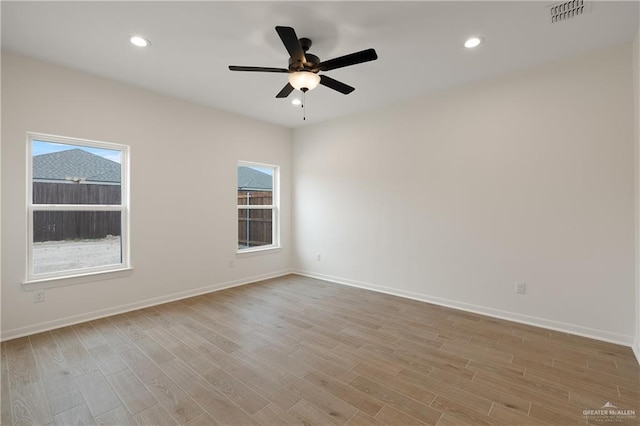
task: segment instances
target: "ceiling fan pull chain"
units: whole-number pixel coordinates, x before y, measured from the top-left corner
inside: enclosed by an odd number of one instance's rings
[[[303,121],[306,121],[306,101],[305,97],[306,95],[306,91],[303,91],[302,94],[302,99],[303,117]]]

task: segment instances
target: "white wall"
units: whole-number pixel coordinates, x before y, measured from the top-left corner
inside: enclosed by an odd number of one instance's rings
[[[389,108],[298,129],[292,137],[289,130],[8,53],[2,55],[2,340],[122,310],[287,272],[291,266],[307,274],[629,344],[640,337],[640,277],[634,282],[634,232],[634,195],[640,200],[640,183],[634,194],[633,148],[640,145],[637,114],[634,139],[632,76],[638,82],[638,55],[633,60],[627,45],[424,97]],[[47,290],[45,303],[35,305],[19,285],[24,278],[26,243],[25,184],[26,130],[128,144],[132,152],[132,255],[135,271],[128,277]],[[293,231],[283,228],[283,250],[276,254],[235,258],[235,166],[238,159],[282,165],[283,224],[295,218]],[[519,296],[512,292],[515,280],[527,281],[527,295]]]
[[[301,273],[582,334],[631,345],[635,333],[634,270],[634,162],[631,45],[623,46],[534,68],[493,80],[453,89],[381,110],[294,130],[294,266]],[[514,282],[522,279],[527,284],[527,295],[515,295]],[[401,78],[388,84],[411,84]]]
[[[290,130],[206,107],[193,104],[10,53],[2,54],[2,339],[7,338],[168,299],[279,274],[288,270],[291,262],[290,223],[291,136]],[[26,131],[106,141],[131,145],[131,227],[133,274],[127,277],[46,290],[45,303],[33,304],[29,293],[22,291],[21,284],[25,277],[26,235],[25,191]],[[235,257],[237,216],[235,184],[238,159],[281,165],[283,248],[279,253],[239,258]],[[228,267],[230,259],[235,260],[235,268]]]

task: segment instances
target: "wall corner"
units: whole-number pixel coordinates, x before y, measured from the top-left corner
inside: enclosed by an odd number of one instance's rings
[[[637,360],[640,364],[640,28],[635,37],[632,47],[633,77],[634,129],[634,169],[635,187],[634,191],[635,205],[635,212],[634,216],[635,228],[635,252],[634,256],[635,264],[635,334],[633,349]]]

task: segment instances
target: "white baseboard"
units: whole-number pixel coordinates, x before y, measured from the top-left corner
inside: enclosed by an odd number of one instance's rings
[[[93,320],[162,304],[183,299],[282,276],[293,273],[302,276],[319,279],[336,283],[434,304],[525,324],[573,334],[631,347],[640,364],[640,340],[633,337],[556,321],[524,315],[427,295],[419,293],[409,292],[359,281],[301,270],[282,270],[274,272],[216,284],[195,289],[154,298],[110,308],[5,331],[0,333],[0,341],[4,341]]]
[[[267,279],[274,278],[290,274],[293,271],[287,270],[282,270],[274,272],[240,279],[211,285],[168,295],[153,298],[105,309],[72,316],[37,324],[5,331],[0,333],[0,341],[4,341],[37,333],[51,330],[93,320],[162,304],[217,291],[252,283]]]
[[[638,342],[634,343],[633,337],[566,323],[510,312],[448,299],[441,298],[419,293],[410,292],[359,281],[301,270],[295,270],[291,273],[307,277],[315,278],[336,283],[365,289],[401,297],[434,304],[506,320],[581,336],[631,347],[640,363],[640,349],[638,349]]]

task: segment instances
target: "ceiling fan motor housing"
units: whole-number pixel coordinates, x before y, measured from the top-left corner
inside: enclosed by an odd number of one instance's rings
[[[315,55],[305,52],[304,56],[307,62],[303,62],[290,57],[289,60],[289,70],[293,72],[307,70],[307,71],[318,72],[318,66],[321,62],[319,58]]]

